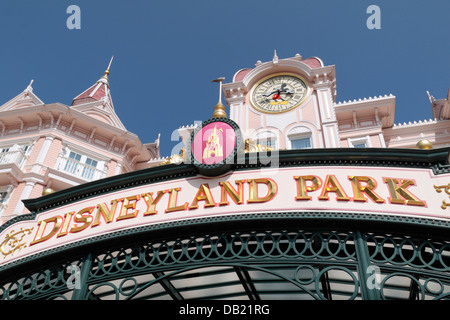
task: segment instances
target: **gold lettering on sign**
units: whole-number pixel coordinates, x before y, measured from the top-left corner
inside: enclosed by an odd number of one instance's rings
[[[243,204],[243,183],[245,183],[245,180],[236,180],[235,182],[238,186],[238,190],[234,189],[228,181],[222,182],[218,182],[221,187],[221,200],[219,204],[220,206],[229,205],[229,201],[227,199],[227,194],[229,195],[236,204]]]
[[[168,189],[169,195],[169,201],[167,209],[166,208],[165,213],[173,212],[178,211],[182,211],[186,210],[189,204],[190,203],[186,202],[182,205],[178,205],[177,207],[177,202],[178,192],[182,189],[180,188],[174,188],[169,190]]]
[[[112,222],[115,214],[116,209],[118,202],[121,202],[125,199],[116,199],[111,201],[111,209],[109,209],[107,205],[103,203],[97,205],[97,213],[94,220],[92,224],[92,227],[96,227],[96,226],[100,225],[100,217],[102,216],[105,222],[108,223]]]
[[[334,175],[327,175],[321,194],[318,199],[321,200],[329,200],[328,192],[332,192],[336,193],[336,200],[345,201],[349,201],[350,199],[347,195],[342,187],[339,183],[337,179]]]
[[[80,225],[74,224],[71,229],[70,232],[72,233],[76,233],[84,230],[89,227],[93,220],[93,218],[91,214],[95,208],[95,206],[91,206],[93,207],[88,207],[81,210],[76,214],[74,218],[74,222],[78,223],[82,223],[82,225]],[[85,214],[83,213],[87,213],[87,215]]]
[[[441,193],[443,191],[448,195],[450,199],[450,182],[448,185],[444,185],[440,186],[433,185],[434,188],[437,193]],[[441,208],[444,210],[447,208],[450,208],[450,202],[446,202],[444,199],[442,202]]]
[[[369,177],[363,176],[350,176],[348,177],[352,183],[354,195],[353,201],[357,201],[366,202],[367,199],[364,194],[368,196],[371,200],[377,203],[385,203],[385,200],[373,191],[378,186],[375,180]],[[366,184],[363,187],[361,184],[362,182]]]
[[[153,192],[146,193],[142,194],[143,197],[147,206],[147,211],[143,214],[144,216],[157,214],[156,206],[162,197],[168,190],[162,190],[157,192],[157,196],[153,199]]]
[[[411,186],[415,186],[416,185],[413,180],[403,179],[384,178],[384,182],[388,185],[389,193],[390,191],[391,198],[389,198],[389,202],[393,204],[402,204],[420,206],[424,206],[427,204],[418,198],[410,192],[407,188]]]
[[[57,235],[57,237],[59,237],[67,235],[69,231],[69,225],[71,221],[72,216],[75,214],[75,211],[71,211],[73,212],[66,213],[64,216],[63,226],[62,227],[60,231]]]
[[[214,201],[208,184],[202,184],[199,188],[197,193],[189,209],[197,209],[198,207],[198,202],[201,201],[205,201],[204,207],[213,207],[217,205]]]
[[[140,194],[124,198],[123,201],[122,210],[121,210],[119,215],[116,220],[117,221],[126,219],[135,218],[139,212],[139,210],[136,210],[137,200],[138,202],[141,198]],[[134,210],[136,211],[130,212],[128,212],[128,210]]]
[[[278,187],[275,181],[271,179],[267,178],[262,178],[258,179],[250,179],[247,181],[249,184],[249,199],[246,203],[261,203],[269,201],[277,194],[278,188]],[[268,190],[266,195],[264,197],[260,197],[258,193],[258,186],[259,184],[263,184],[267,186]]]
[[[30,246],[35,244],[46,240],[50,238],[57,233],[62,223],[63,218],[60,216],[55,216],[38,222],[38,229],[36,233],[35,238],[30,244]],[[49,233],[47,233],[44,237],[45,230],[48,224],[50,224],[53,223],[53,227]]]
[[[263,204],[272,200],[277,197],[278,190],[277,179],[263,178],[228,181],[201,180],[208,183],[200,183],[198,189],[191,185],[183,189],[179,187],[173,187],[169,189],[158,189],[132,195],[120,196],[113,200],[109,199],[106,203],[103,199],[80,210],[60,212],[51,217],[42,218],[36,225],[34,238],[28,246],[39,244],[52,238],[58,238],[83,231],[89,228],[94,228],[103,223],[105,227],[116,222],[126,224],[122,221],[142,218],[151,220],[158,212],[157,207],[166,214],[176,212],[175,217],[184,218],[196,217],[195,213],[203,201],[203,208],[230,206],[230,210],[239,211],[237,207],[249,204]],[[344,178],[339,178],[332,173],[322,177],[311,175],[293,176],[288,186],[285,181],[281,180],[282,198],[292,201],[291,194],[297,202],[316,204],[320,201],[328,201],[333,200],[358,203],[362,206],[369,200],[386,207],[390,204],[401,205],[426,206],[426,202],[417,197],[413,187],[417,185],[413,179],[393,178],[383,178],[379,180],[366,176],[349,175]],[[5,256],[24,247],[22,234],[11,232],[0,245],[0,252]],[[446,185],[433,186],[437,193],[444,193],[450,196],[450,183]],[[382,198],[376,191],[380,184],[389,196]],[[450,200],[443,200],[441,209],[450,208]],[[220,211],[208,210],[210,214],[220,214]],[[347,195],[346,190],[353,193],[353,198]],[[294,203],[286,203],[287,208]],[[335,193],[330,198],[330,193]],[[162,198],[168,199],[167,203]],[[247,187],[248,193],[244,192]]]
[[[321,186],[322,182],[320,178],[316,176],[310,175],[306,175],[308,176],[294,176],[294,178],[297,182],[297,195],[294,200],[310,200],[313,198],[307,194],[309,193],[307,192],[318,190]]]

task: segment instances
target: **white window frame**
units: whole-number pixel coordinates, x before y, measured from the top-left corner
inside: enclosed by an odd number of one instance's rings
[[[292,145],[292,141],[297,140],[309,139],[310,145],[309,147],[305,148],[298,149],[296,150],[311,149],[313,148],[312,138],[311,135],[291,135],[289,136],[288,137],[288,141],[289,149],[294,149]]]
[[[370,148],[371,146],[370,140],[369,136],[363,136],[365,137],[349,138],[348,139],[348,146],[351,148],[356,148],[355,145],[365,144],[365,148]]]
[[[31,150],[34,144],[30,142],[26,143],[22,142],[22,143],[7,144],[7,145],[0,146],[0,157],[2,153],[8,153],[7,158],[3,160],[9,161],[11,162],[4,162],[7,163],[15,163],[20,169],[24,165],[31,152]]]
[[[91,181],[106,177],[106,160],[100,158],[100,157],[93,155],[89,152],[76,148],[65,146],[62,150],[58,158],[55,168],[60,171],[85,180]],[[75,154],[80,155],[80,159],[73,162],[77,165],[74,173],[70,170],[66,170],[71,152]],[[93,176],[84,176],[85,171],[86,173],[86,168],[90,169],[91,167],[93,170]],[[86,162],[89,159],[96,161],[97,163],[96,167],[89,166]],[[99,173],[96,177],[95,173],[97,170]]]
[[[310,149],[314,148],[314,141],[313,137],[312,132],[308,127],[302,125],[300,126],[296,126],[291,129],[290,129],[286,135],[286,149],[292,150],[293,149],[292,144],[292,140],[303,139],[309,138],[310,142],[310,147],[304,149]],[[303,149],[299,149],[297,150],[301,150]]]

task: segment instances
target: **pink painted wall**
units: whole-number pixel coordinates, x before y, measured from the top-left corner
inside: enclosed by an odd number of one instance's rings
[[[11,215],[14,211],[19,201],[26,183],[24,182],[22,182],[17,185],[17,186],[13,191],[13,192],[10,198],[6,209],[4,213],[5,216]]]
[[[55,167],[56,161],[62,148],[62,142],[63,141],[58,138],[54,138],[56,139],[53,139],[52,143],[48,152],[45,159],[44,164],[45,165],[51,168]]]

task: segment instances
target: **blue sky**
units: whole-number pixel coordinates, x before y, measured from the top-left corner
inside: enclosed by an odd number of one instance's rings
[[[337,76],[337,100],[341,101],[388,94],[396,95],[396,123],[432,118],[427,89],[437,99],[445,98],[450,87],[450,0],[411,1],[359,0],[317,0],[313,1],[293,0],[268,1],[264,0],[145,0],[70,0],[31,1],[27,0],[2,0],[0,4],[0,105],[25,89],[32,78],[34,91],[45,103],[59,102],[70,105],[73,98],[101,77],[112,55],[114,59],[111,69],[110,86],[116,112],[128,130],[138,135],[144,143],[154,141],[161,132],[161,156],[168,156],[178,141],[171,141],[172,132],[179,127],[208,119],[217,101],[217,85],[209,81],[223,75],[228,83],[238,69],[254,66],[257,60],[268,61],[276,48],[279,58],[287,58],[299,53],[305,58],[312,56],[320,57],[326,65],[335,65]],[[366,27],[367,9],[373,3],[381,8],[381,30],[371,30]],[[69,5],[78,5],[81,10],[81,30],[69,30],[65,24],[70,15],[65,12]]]

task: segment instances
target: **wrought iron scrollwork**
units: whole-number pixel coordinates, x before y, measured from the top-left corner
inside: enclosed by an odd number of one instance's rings
[[[133,244],[113,250],[90,252],[88,256],[56,266],[43,268],[39,271],[2,284],[0,291],[1,299],[160,299],[224,299],[231,298],[272,299],[276,296],[281,298],[326,300],[333,299],[368,299],[372,297],[383,299],[448,299],[450,295],[450,242],[436,241],[401,235],[370,233],[361,234],[350,231],[283,230],[279,231],[264,231],[217,233]],[[81,286],[73,286],[74,274],[67,271],[82,270]],[[375,289],[376,295],[366,296],[367,285]],[[367,266],[372,267],[376,274],[368,273]]]

